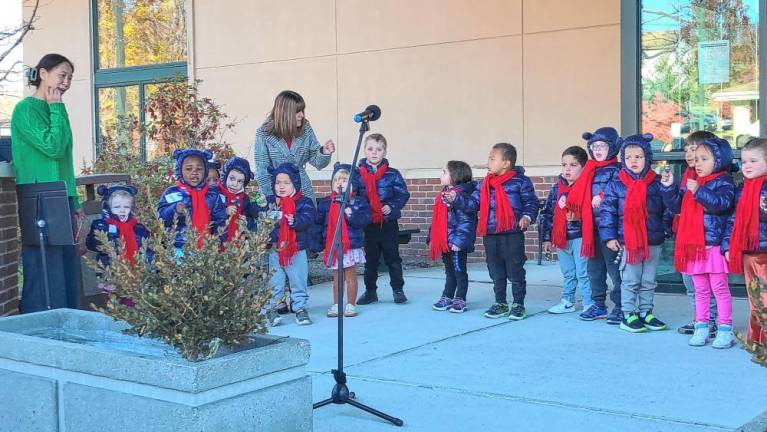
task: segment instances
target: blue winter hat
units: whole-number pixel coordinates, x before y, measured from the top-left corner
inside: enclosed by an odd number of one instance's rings
[[[625,160],[625,151],[628,146],[638,146],[642,148],[645,156],[645,166],[641,174],[642,176],[648,172],[653,161],[653,156],[651,143],[655,137],[650,133],[646,133],[644,134],[640,134],[632,135],[622,139],[620,150],[621,162],[622,166],[626,169]]]
[[[207,161],[213,157],[211,150],[184,149],[182,150],[176,150],[173,152],[173,156],[176,161],[175,168],[175,174],[178,180],[183,182],[182,168],[184,160],[190,157],[198,157],[202,162],[204,171],[200,185],[204,183],[208,177],[209,170]]]
[[[97,193],[102,196],[102,206],[103,210],[109,213],[110,211],[109,201],[112,195],[116,192],[120,191],[128,193],[130,196],[134,197],[134,202],[137,190],[133,185],[127,185],[120,184],[111,186],[101,185],[97,188]]]
[[[247,186],[250,181],[254,178],[254,173],[251,171],[249,163],[246,159],[234,156],[224,164],[223,171],[223,176],[224,182],[231,171],[234,170],[241,172],[245,177],[243,186]]]
[[[620,150],[620,137],[616,129],[609,127],[602,127],[592,132],[585,132],[582,134],[582,138],[587,141],[587,148],[589,155],[593,160],[594,157],[590,147],[592,143],[599,141],[607,143],[609,147],[607,159],[611,159],[617,156]]]
[[[288,175],[296,191],[301,191],[301,181],[299,169],[295,165],[291,163],[283,163],[275,168],[269,167],[268,171],[271,177],[272,185],[272,192],[276,195],[275,185],[276,181],[277,174],[284,174]]]
[[[715,160],[714,168],[713,172],[715,173],[723,171],[731,171],[733,160],[733,154],[732,149],[729,143],[726,139],[718,138],[708,138],[698,145],[704,145],[708,147],[714,156]]]

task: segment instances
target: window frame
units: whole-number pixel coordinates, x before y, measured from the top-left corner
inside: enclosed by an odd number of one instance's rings
[[[146,65],[120,67],[104,69],[100,69],[98,18],[98,0],[90,0],[90,9],[92,77],[92,95],[93,117],[92,131],[93,135],[93,154],[95,158],[99,155],[101,147],[100,114],[99,89],[138,86],[139,97],[139,120],[142,126],[145,122],[145,85],[177,81],[189,79],[189,51],[190,47],[188,21],[186,27],[187,60],[185,61]],[[142,132],[140,140],[141,161],[146,160],[146,136]],[[187,9],[190,5],[185,1],[185,15],[189,16]]]

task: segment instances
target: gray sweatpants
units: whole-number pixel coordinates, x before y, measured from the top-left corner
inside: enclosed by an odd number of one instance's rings
[[[620,265],[621,278],[622,282],[621,287],[621,309],[626,317],[633,313],[638,313],[643,315],[649,312],[653,309],[653,305],[655,289],[657,285],[656,278],[657,269],[659,262],[661,251],[661,245],[656,246],[649,246],[650,252],[650,257],[645,261],[635,264],[630,264],[626,263],[626,252],[623,253]]]

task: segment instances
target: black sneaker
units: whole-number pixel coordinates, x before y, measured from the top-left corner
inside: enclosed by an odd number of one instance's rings
[[[678,328],[677,331],[680,334],[688,335],[692,335],[694,332],[694,323],[688,323]]]
[[[308,325],[312,324],[312,321],[308,313],[305,309],[301,309],[295,312],[295,319],[297,324],[300,325]]]
[[[522,320],[526,317],[525,308],[524,306],[518,303],[513,303],[510,310],[509,317],[510,320]]]
[[[641,320],[637,314],[632,314],[625,318],[624,318],[620,324],[620,329],[624,330],[629,332],[636,333],[646,332],[647,330]]]
[[[504,303],[494,303],[484,314],[485,317],[493,319],[504,317],[509,315],[509,308],[508,304]]]
[[[606,319],[606,323],[612,325],[619,325],[624,320],[624,316],[622,310],[617,306],[613,308],[612,312],[608,315]]]
[[[394,289],[393,294],[394,303],[399,304],[403,304],[407,302],[407,298],[403,290],[395,290]]]
[[[667,325],[658,319],[650,312],[643,317],[640,316],[640,319],[645,328],[652,331],[659,331],[667,329]]]
[[[366,290],[359,298],[357,301],[357,305],[366,305],[378,302],[378,299],[376,291],[374,291]]]

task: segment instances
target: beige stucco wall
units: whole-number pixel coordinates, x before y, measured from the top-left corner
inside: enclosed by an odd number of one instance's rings
[[[353,114],[373,102],[381,106],[384,116],[371,126],[389,138],[391,164],[406,169],[410,176],[435,176],[448,159],[462,159],[474,165],[482,165],[492,143],[508,140],[518,147],[521,162],[534,174],[555,174],[562,148],[579,143],[582,131],[609,124],[618,126],[620,117],[619,0],[387,0],[361,3],[356,0],[295,0],[289,3],[266,0],[187,0],[191,6],[190,45],[190,75],[203,80],[203,92],[217,101],[239,123],[229,139],[240,154],[251,156],[254,132],[272,106],[274,96],[286,87],[300,92],[307,101],[307,114],[321,142],[332,137],[339,145],[339,158],[350,159],[358,128],[351,120]],[[32,63],[44,52],[62,51],[77,63],[76,80],[67,99],[75,135],[77,161],[92,154],[89,12],[89,0],[50,0],[44,7],[38,29],[25,43],[25,63]]]

